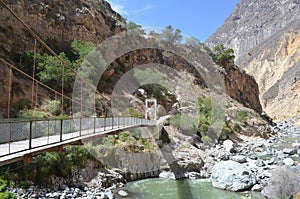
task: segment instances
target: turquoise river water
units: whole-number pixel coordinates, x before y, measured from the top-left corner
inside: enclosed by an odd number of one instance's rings
[[[261,199],[265,198],[261,193],[249,192],[233,192],[221,190],[213,188],[209,180],[201,180],[203,179],[195,180],[188,179],[186,180],[175,180],[156,178],[152,178],[154,179],[149,179],[132,182],[127,183],[123,190],[127,191],[130,194],[126,197],[122,197],[122,199],[126,198],[127,199],[241,199],[246,198],[257,199]],[[121,199],[121,197],[116,197],[117,199]]]

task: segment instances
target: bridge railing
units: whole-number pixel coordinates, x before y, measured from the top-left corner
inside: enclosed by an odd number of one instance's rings
[[[0,157],[40,147],[62,142],[76,138],[89,135],[103,133],[103,134],[117,130],[120,130],[132,127],[156,125],[156,121],[153,121],[134,117],[100,118],[92,117],[94,118],[85,118],[55,119],[28,120],[14,121],[0,121]]]

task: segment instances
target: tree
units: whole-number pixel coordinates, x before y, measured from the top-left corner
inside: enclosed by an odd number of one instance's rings
[[[145,33],[145,31],[143,30],[141,25],[134,23],[136,22],[130,21],[126,24],[126,28],[128,31],[132,31],[138,34],[144,35]]]
[[[42,54],[37,54],[37,67],[38,71],[37,76],[42,82],[48,85],[52,84],[54,89],[61,88],[62,81],[62,63],[55,57],[51,55],[46,54],[40,55]],[[64,70],[64,79],[65,87],[69,87],[70,86],[69,82],[74,79],[75,75],[70,70],[65,67]],[[59,56],[66,64],[70,66],[72,64],[63,52],[59,54]]]
[[[61,89],[62,81],[62,63],[55,57],[51,55],[44,53],[46,54],[37,54],[37,60],[36,58],[37,68],[37,76],[40,81],[48,85],[52,85],[52,88],[56,89]],[[79,68],[87,55],[94,49],[95,49],[95,45],[89,42],[79,41],[76,40],[71,43],[71,51],[72,55],[70,59],[64,52],[60,52],[59,56],[64,62],[67,66],[71,67],[75,71]],[[64,88],[66,92],[71,91],[76,75],[75,73],[71,71],[68,67],[64,67]],[[89,70],[95,70],[94,66],[90,66]]]
[[[223,44],[220,44],[214,47],[214,54],[215,52],[214,58],[213,56],[215,62],[219,65],[225,67],[233,65],[235,56],[234,55],[234,50],[231,48],[225,48]]]
[[[169,25],[163,30],[162,35],[162,41],[163,41],[169,44],[180,43],[182,39],[182,37],[181,30],[179,29],[174,30],[172,26],[170,25]]]

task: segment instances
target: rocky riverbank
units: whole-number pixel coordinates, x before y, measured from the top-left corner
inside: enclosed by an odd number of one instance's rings
[[[201,144],[197,145],[198,148],[192,146],[192,138],[181,134],[177,132],[169,135],[172,141],[172,154],[179,167],[186,171],[185,176],[192,179],[207,178],[212,178],[213,185],[218,188],[234,191],[246,190],[259,191],[263,191],[268,184],[274,169],[284,165],[299,171],[300,173],[300,128],[284,122],[278,122],[273,129],[277,134],[267,139],[259,138],[252,138],[240,143],[234,143],[230,140],[226,140],[220,144],[212,146]],[[132,173],[119,169],[109,169],[86,168],[80,171],[73,179],[77,186],[69,187],[59,181],[62,179],[57,179],[57,183],[61,184],[54,189],[43,189],[35,187],[31,187],[27,189],[15,188],[9,190],[20,198],[66,198],[107,199],[114,198],[114,190],[122,188],[126,182],[136,180],[155,177],[176,178],[166,163],[158,170],[142,173]],[[118,195],[126,195],[126,192],[121,191]],[[169,132],[175,132],[175,129],[169,129]],[[229,175],[235,175],[234,181]],[[224,178],[224,171],[228,176]],[[228,169],[235,172],[230,173]]]

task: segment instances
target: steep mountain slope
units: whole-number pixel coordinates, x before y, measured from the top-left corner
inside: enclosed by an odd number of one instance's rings
[[[299,30],[300,30],[300,0],[271,1],[263,0],[242,0],[236,7],[232,14],[227,18],[225,22],[205,43],[210,47],[223,42],[225,46],[233,48],[236,54],[236,63],[250,74],[254,76],[259,85],[261,102],[264,109],[271,117],[279,119],[290,117],[295,117],[299,119],[300,105],[299,106],[300,94],[300,52],[299,48],[300,36]]]
[[[77,0],[64,2],[55,0],[31,1],[21,1],[11,0],[7,2],[9,7],[13,10],[32,28],[36,31],[41,38],[57,52],[64,51],[73,40],[81,40],[88,41],[98,44],[109,37],[125,30],[124,26],[125,22],[123,18],[112,10],[109,4],[101,0],[96,1],[88,0]],[[188,82],[199,90],[205,86],[202,78],[191,64],[178,55],[172,54],[163,51],[159,49],[140,49],[123,55],[116,59],[109,67],[104,74],[104,82],[100,82],[98,86],[99,91],[108,99],[116,84],[122,76],[136,66],[153,63],[166,65],[179,72],[182,76],[186,76]],[[0,19],[0,47],[0,56],[6,60],[16,65],[22,64],[21,56],[25,51],[32,50],[34,41],[33,37],[1,6],[0,9],[1,16],[6,16]],[[241,104],[258,112],[257,118],[261,112],[261,106],[258,97],[258,88],[257,84],[253,78],[237,68],[234,67],[229,70],[220,68],[218,69],[222,74],[226,92],[232,99],[228,100],[230,103],[228,108],[238,104],[243,108]],[[31,81],[14,74],[13,83],[15,86],[12,90],[13,97],[11,103],[15,106],[25,99],[30,103],[31,95]],[[2,117],[6,117],[8,96],[8,87],[7,85],[9,73],[5,64],[0,63],[0,68],[3,72],[0,89],[0,112]],[[209,55],[202,47],[199,52],[200,58],[199,62],[203,67],[211,66],[218,68]],[[39,92],[40,102],[50,94],[44,93],[39,87]],[[188,90],[182,93],[177,93],[179,99],[187,97]],[[189,100],[185,100],[186,104],[181,104],[184,106],[195,106]],[[173,104],[161,103],[167,111]],[[38,44],[38,52],[42,52],[45,50]],[[145,40],[151,40],[149,37],[141,36]],[[184,47],[181,47],[188,51],[192,50]],[[174,77],[174,84],[178,83]],[[16,113],[19,107],[15,107]],[[193,93],[195,98],[198,94]],[[265,121],[262,126],[267,125]],[[255,133],[262,133],[262,131],[258,131]],[[143,108],[143,101],[141,105]]]
[[[52,48],[58,53],[69,47],[71,41],[76,40],[80,40],[92,42],[96,44],[108,37],[124,30],[125,20],[119,14],[112,10],[110,6],[106,1],[100,0],[95,1],[91,0],[78,0],[70,1],[46,0],[40,1],[38,0],[30,1],[9,0],[4,2],[31,28]],[[32,70],[19,65],[23,62],[22,55],[27,51],[33,51],[34,45],[34,38],[4,7],[1,3],[0,5],[0,57],[9,62],[27,71]],[[32,81],[19,74],[14,71],[13,75],[11,102],[12,117],[16,116],[19,108],[24,107],[31,101],[31,87]],[[5,63],[0,62],[0,72],[1,76],[0,81],[0,117],[7,117],[9,72],[8,67]],[[37,99],[41,102],[41,98],[49,95],[54,95],[48,93],[40,86]],[[44,50],[38,42],[37,52],[44,52]]]

